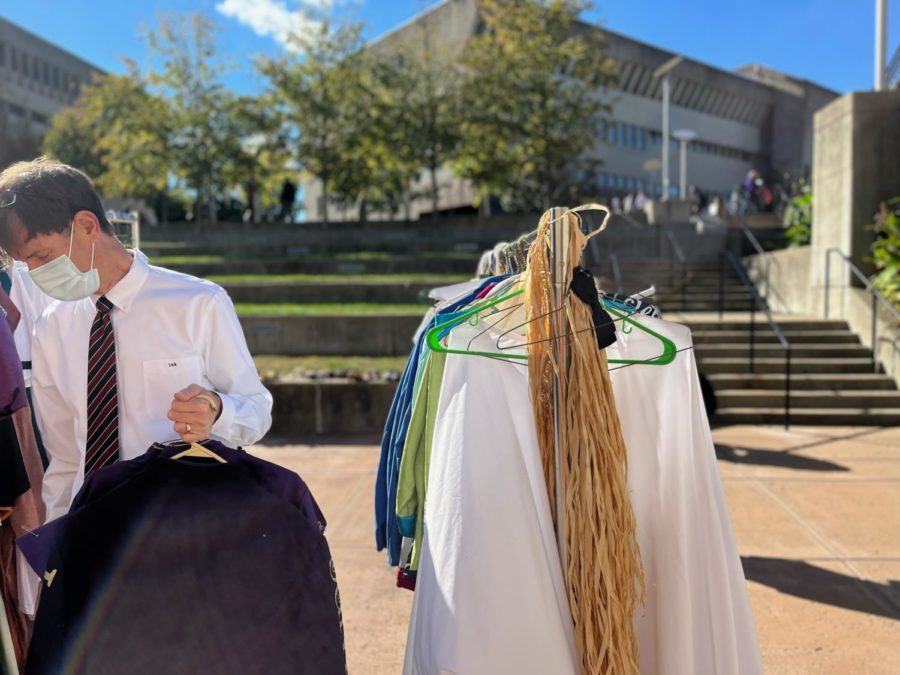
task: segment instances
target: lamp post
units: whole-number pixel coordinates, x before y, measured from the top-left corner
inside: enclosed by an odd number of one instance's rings
[[[875,70],[874,85],[875,91],[882,91],[886,89],[886,60],[887,38],[887,10],[888,12],[887,0],[875,0],[876,25],[875,26]]]
[[[669,197],[669,165],[670,109],[670,92],[671,88],[670,73],[683,61],[683,57],[674,56],[654,71],[653,78],[662,78],[662,173],[661,177],[662,183],[662,200],[667,201]]]
[[[687,145],[698,137],[695,131],[687,129],[680,129],[673,132],[673,137],[679,141],[680,147],[680,176],[679,197],[682,201],[687,199]]]

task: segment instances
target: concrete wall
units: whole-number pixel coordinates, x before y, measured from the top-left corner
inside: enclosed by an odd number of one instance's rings
[[[408,354],[412,346],[412,338],[423,317],[414,315],[373,315],[369,316],[351,315],[283,316],[244,316],[239,317],[251,353],[291,356],[319,355],[326,356],[400,356]]]
[[[94,73],[102,73],[100,69],[17,26],[0,18],[0,54],[2,58],[0,65],[0,127],[6,118],[17,126],[19,117],[18,109],[22,109],[32,132],[41,135],[48,127],[49,120],[59,109],[72,105],[82,86],[90,81]],[[13,66],[13,53],[15,53],[15,70]]]
[[[867,274],[871,273],[870,248],[874,234],[868,230],[880,202],[900,193],[900,90],[883,92],[852,93],[840,98],[819,111],[815,117],[815,152],[813,170],[812,256],[814,261],[823,260],[826,250],[836,246]],[[842,265],[833,265],[831,281],[840,285],[852,283],[849,269]],[[821,293],[824,279],[824,267],[813,267],[812,286]]]
[[[380,432],[383,428],[397,384],[391,382],[363,383],[344,380],[296,382],[273,382],[265,384],[273,396],[273,425],[267,436],[267,440],[318,435],[368,435]]]
[[[811,279],[824,278],[825,257],[818,256],[812,246],[804,246],[769,253],[764,256],[749,256],[743,261],[762,296],[768,295],[769,306],[774,312],[805,315],[825,319],[824,292],[810,283]],[[829,290],[829,305],[828,318],[846,320],[850,328],[859,335],[862,344],[872,349],[872,293],[845,283],[834,283]],[[876,340],[877,358],[889,375],[900,385],[900,352],[895,352],[892,344],[900,339],[900,326],[891,312],[879,304],[876,308]],[[770,291],[766,286],[767,268]],[[832,265],[836,264],[836,257],[832,255]],[[896,346],[900,350],[900,341]]]

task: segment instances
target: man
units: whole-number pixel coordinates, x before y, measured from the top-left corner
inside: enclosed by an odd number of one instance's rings
[[[0,174],[0,250],[27,264],[30,276],[43,292],[56,299],[34,323],[32,350],[32,389],[38,423],[50,460],[42,489],[49,520],[65,514],[87,474],[115,461],[140,456],[153,443],[179,437],[188,443],[211,437],[233,447],[259,441],[271,424],[272,397],[260,381],[230,299],[222,288],[206,281],[149,265],[143,256],[125,249],[113,234],[96,191],[86,174],[59,162],[42,158],[12,165]]]

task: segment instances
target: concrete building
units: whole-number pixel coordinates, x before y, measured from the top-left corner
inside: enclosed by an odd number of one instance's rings
[[[50,120],[57,111],[72,104],[83,86],[91,80],[94,74],[103,73],[99,68],[11,23],[0,17],[0,163],[4,164],[15,159],[32,156],[49,126]]]
[[[687,58],[671,74],[671,130],[691,129],[699,135],[688,147],[688,182],[706,192],[726,194],[742,181],[748,170],[755,167],[765,178],[776,179],[789,172],[793,177],[811,173],[813,114],[839,95],[832,90],[753,64],[731,72]],[[619,65],[620,76],[618,89],[607,92],[612,111],[600,151],[604,164],[597,178],[596,195],[604,199],[641,190],[651,195],[661,195],[661,179],[657,161],[661,156],[661,84],[652,73],[676,54],[619,34],[604,30],[609,52]],[[469,39],[481,28],[475,0],[445,0],[374,42],[371,49],[390,49],[392,45],[420,40],[426,30],[435,48],[458,55]],[[470,207],[474,193],[470,187],[447,172],[441,174],[440,210],[447,211]],[[319,220],[322,212],[321,186],[314,180],[305,186],[307,220]],[[670,190],[674,196],[678,183],[678,148],[675,140],[670,138]],[[413,218],[431,211],[430,200],[415,200],[409,207]],[[335,219],[356,217],[355,213],[330,206],[330,215]],[[582,22],[577,29],[590,32],[599,28]]]

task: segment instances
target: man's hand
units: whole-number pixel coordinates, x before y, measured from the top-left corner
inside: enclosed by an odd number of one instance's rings
[[[175,394],[167,417],[174,422],[174,429],[185,442],[194,442],[209,438],[211,429],[221,410],[222,403],[220,397],[214,392],[206,389],[196,384],[192,384]],[[209,400],[201,397],[208,397],[215,401],[215,407]]]

